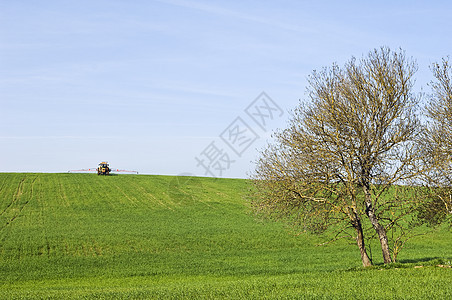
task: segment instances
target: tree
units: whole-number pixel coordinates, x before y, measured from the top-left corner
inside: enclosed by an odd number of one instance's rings
[[[252,178],[254,185],[251,201],[256,212],[271,217],[288,221],[306,231],[317,233],[324,232],[330,228],[336,229],[335,239],[352,235],[360,251],[363,267],[373,264],[366,250],[365,224],[370,225],[380,242],[384,263],[392,262],[387,230],[399,230],[399,238],[394,240],[393,255],[396,256],[400,242],[400,237],[406,234],[405,227],[418,204],[412,192],[407,191],[407,183],[422,171],[418,169],[419,153],[416,148],[416,139],[420,131],[419,121],[415,113],[419,98],[413,94],[414,75],[418,67],[413,60],[407,59],[403,51],[393,52],[387,47],[374,50],[360,60],[353,58],[342,68],[335,64],[318,72],[314,71],[309,78],[309,85],[307,89],[308,101],[295,109],[287,129],[277,131],[274,136],[276,142],[262,151]]]
[[[430,188],[429,193],[429,199],[420,214],[431,223],[437,224],[452,214],[452,80],[452,68],[447,59],[443,59],[441,63],[434,63],[431,67],[435,80],[430,83],[433,92],[426,108],[426,114],[428,121],[422,143],[424,154],[424,163],[430,166],[429,172],[427,172],[425,176],[427,183]]]

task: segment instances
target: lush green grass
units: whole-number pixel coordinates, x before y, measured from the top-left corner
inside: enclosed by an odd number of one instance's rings
[[[0,174],[0,298],[171,298],[248,299],[265,298],[393,298],[416,299],[452,297],[452,269],[436,266],[452,264],[452,235],[448,228],[411,240],[399,256],[401,263],[382,267],[377,245],[372,246],[377,267],[362,269],[356,246],[342,241],[326,247],[316,247],[317,236],[294,236],[280,224],[256,221],[243,198],[247,188],[246,180],[129,175],[107,177],[87,174]]]

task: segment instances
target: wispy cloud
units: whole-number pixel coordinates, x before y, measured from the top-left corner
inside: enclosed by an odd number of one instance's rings
[[[157,0],[157,1],[168,4],[187,8],[202,11],[209,13],[233,18],[256,23],[270,26],[289,31],[293,31],[299,33],[313,33],[317,31],[312,27],[303,27],[298,25],[282,22],[269,17],[267,18],[250,14],[237,11],[223,7],[213,5],[199,2],[182,0]]]

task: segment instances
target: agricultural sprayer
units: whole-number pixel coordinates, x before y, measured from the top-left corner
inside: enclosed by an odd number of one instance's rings
[[[93,172],[97,171],[98,176],[99,175],[110,175],[110,173],[131,173],[138,174],[138,172],[137,171],[125,170],[115,169],[111,169],[107,161],[103,161],[101,162],[100,162],[97,168],[93,168],[76,170],[69,170],[68,172],[72,173],[75,172]]]

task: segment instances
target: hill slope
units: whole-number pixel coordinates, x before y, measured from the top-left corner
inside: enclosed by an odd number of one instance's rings
[[[107,177],[88,174],[0,174],[0,298],[42,297],[175,298],[225,298],[336,297],[405,297],[452,297],[452,270],[433,266],[452,256],[452,236],[447,229],[414,241],[400,256],[411,267],[386,269],[382,272],[377,268],[362,271],[358,254],[353,246],[344,242],[328,247],[315,247],[316,237],[291,235],[281,224],[258,222],[252,215],[243,197],[247,187],[246,180],[133,175],[111,176]],[[411,268],[425,261],[432,267]]]

